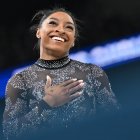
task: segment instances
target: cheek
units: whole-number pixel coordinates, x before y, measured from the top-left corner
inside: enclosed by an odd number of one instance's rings
[[[75,34],[73,33],[69,34],[69,35],[71,42],[74,42],[75,38]]]
[[[49,30],[43,30],[41,33],[41,39],[44,40],[44,41],[49,39],[48,33],[49,35]]]
[[[46,27],[45,29],[45,27],[40,30],[42,31],[40,31],[43,36],[49,34],[47,33],[51,32],[51,29],[50,29]]]
[[[48,29],[47,31],[46,29],[42,31],[42,35],[44,36],[47,35],[48,31]]]

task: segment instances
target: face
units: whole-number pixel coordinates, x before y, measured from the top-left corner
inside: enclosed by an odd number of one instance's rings
[[[62,57],[67,55],[71,47],[73,46],[75,38],[75,28],[74,23],[72,19],[67,13],[61,12],[55,12],[46,18],[43,22],[41,26],[37,31],[36,35],[40,40],[40,49],[41,53],[46,54],[46,56],[49,52],[49,55],[56,55],[56,57]]]

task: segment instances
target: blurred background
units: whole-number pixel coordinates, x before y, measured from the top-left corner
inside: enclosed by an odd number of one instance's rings
[[[31,35],[29,31],[31,24],[31,20],[33,16],[38,10],[42,9],[51,8],[55,6],[65,7],[68,11],[69,10],[80,20],[79,25],[80,36],[79,40],[75,45],[75,47],[71,50],[70,57],[87,63],[92,63],[96,64],[100,66],[104,69],[108,76],[114,92],[118,100],[122,107],[122,113],[118,116],[119,120],[115,118],[113,121],[114,125],[110,128],[117,128],[112,132],[111,130],[112,136],[118,134],[116,139],[140,139],[138,132],[140,128],[140,119],[139,121],[140,113],[140,93],[139,89],[140,73],[140,1],[138,0],[84,0],[80,1],[68,0],[23,0],[18,1],[16,0],[10,1],[6,0],[1,3],[0,8],[0,16],[1,20],[0,25],[0,124],[2,120],[2,116],[5,104],[5,88],[7,81],[13,74],[22,70],[33,63],[38,59],[38,53],[34,49],[34,39]],[[0,125],[0,131],[2,131],[2,126]],[[115,119],[119,122],[114,123]]]

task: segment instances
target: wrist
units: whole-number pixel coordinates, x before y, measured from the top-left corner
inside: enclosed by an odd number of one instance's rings
[[[51,104],[49,97],[48,96],[44,96],[43,99],[44,102],[51,108],[55,107],[54,106],[52,102]]]

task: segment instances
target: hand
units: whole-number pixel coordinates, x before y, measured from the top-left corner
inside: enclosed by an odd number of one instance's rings
[[[51,106],[52,107],[57,107],[62,105],[80,96],[81,95],[78,91],[82,89],[84,84],[82,80],[73,79],[65,81],[63,83],[53,86],[52,85],[52,81],[50,77],[48,76],[47,75],[47,80],[46,84],[44,88],[45,88],[45,95],[43,99],[43,100],[47,102],[47,104]]]

